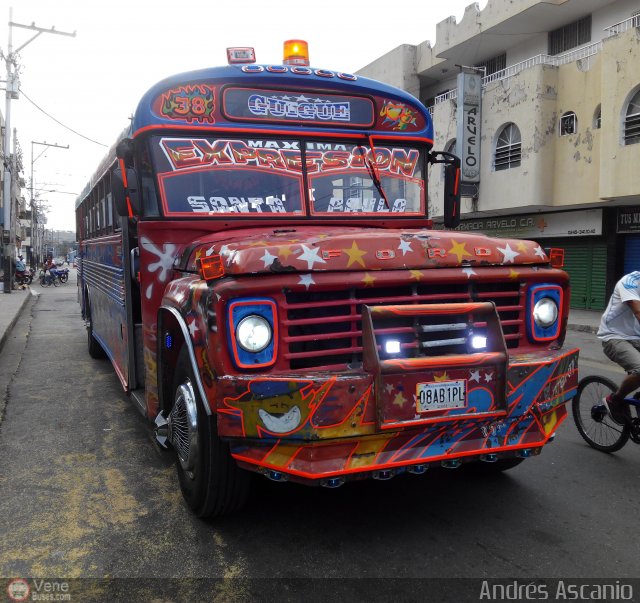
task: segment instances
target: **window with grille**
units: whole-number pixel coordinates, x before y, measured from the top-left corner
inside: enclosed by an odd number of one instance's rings
[[[624,141],[625,145],[640,143],[640,91],[639,89],[631,99],[627,108],[624,124]]]
[[[577,133],[577,118],[575,112],[566,112],[561,116],[559,126],[559,136],[565,136]]]
[[[556,55],[564,52],[581,45],[591,42],[591,14],[581,19],[552,31],[548,35],[548,47],[550,55]]]
[[[506,52],[476,64],[475,67],[480,68],[484,67],[487,71],[483,75],[490,75],[506,68]]]
[[[521,136],[518,128],[514,123],[509,123],[501,129],[497,138],[494,159],[494,168],[496,171],[509,169],[520,166],[521,162]]]

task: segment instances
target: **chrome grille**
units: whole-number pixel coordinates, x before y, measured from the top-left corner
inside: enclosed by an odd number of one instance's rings
[[[517,348],[524,333],[524,301],[520,282],[483,282],[451,284],[418,283],[379,288],[349,288],[328,291],[286,292],[281,317],[283,340],[286,345],[285,357],[292,369],[358,367],[362,361],[362,337],[361,316],[363,304],[368,306],[481,301],[493,301],[496,305],[508,348]],[[392,337],[400,342],[404,354],[408,356],[422,356],[464,353],[469,332],[482,334],[486,323],[478,322],[473,324],[461,323],[453,328],[449,317],[421,317],[418,322],[416,318],[395,316],[376,321],[375,330],[377,338]]]

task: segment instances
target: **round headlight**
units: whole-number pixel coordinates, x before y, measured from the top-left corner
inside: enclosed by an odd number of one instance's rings
[[[546,297],[537,301],[533,310],[533,317],[535,322],[539,327],[546,328],[554,324],[558,317],[558,307],[555,301]]]
[[[238,324],[236,330],[236,336],[238,343],[242,349],[248,352],[256,353],[262,351],[270,344],[272,337],[272,329],[270,323],[263,317],[256,315],[251,315],[242,319]]]

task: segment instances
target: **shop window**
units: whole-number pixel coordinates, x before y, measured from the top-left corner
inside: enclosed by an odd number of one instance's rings
[[[627,145],[640,143],[640,89],[638,89],[631,99],[628,104],[624,121],[624,144]]]
[[[565,136],[577,133],[577,118],[575,112],[566,112],[561,116],[559,126],[559,136]]]
[[[593,124],[593,129],[600,129],[601,127],[601,105],[599,104],[596,109],[594,113]]]
[[[519,129],[514,123],[509,123],[502,127],[497,136],[494,157],[494,169],[497,171],[504,170],[520,166],[521,162],[521,137]]]
[[[552,31],[548,35],[548,47],[550,55],[557,55],[582,45],[589,43],[591,40],[591,14],[583,18]]]

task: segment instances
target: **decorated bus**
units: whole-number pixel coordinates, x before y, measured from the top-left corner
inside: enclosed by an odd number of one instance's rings
[[[299,51],[279,65],[256,65],[252,49],[229,49],[229,65],[174,76],[155,85],[141,98],[129,127],[120,136],[77,201],[77,226],[81,261],[78,284],[91,357],[108,356],[127,394],[154,426],[158,442],[175,454],[180,487],[190,508],[201,517],[220,515],[241,507],[247,498],[251,475],[332,488],[360,478],[387,479],[404,473],[421,474],[433,466],[501,471],[541,452],[566,416],[565,405],[576,393],[578,351],[563,348],[569,304],[569,280],[535,241],[490,238],[453,230],[459,220],[459,159],[433,150],[433,127],[429,113],[417,99],[403,91],[360,76],[310,67]],[[435,229],[427,211],[428,172],[432,164],[444,164],[444,228]]]

